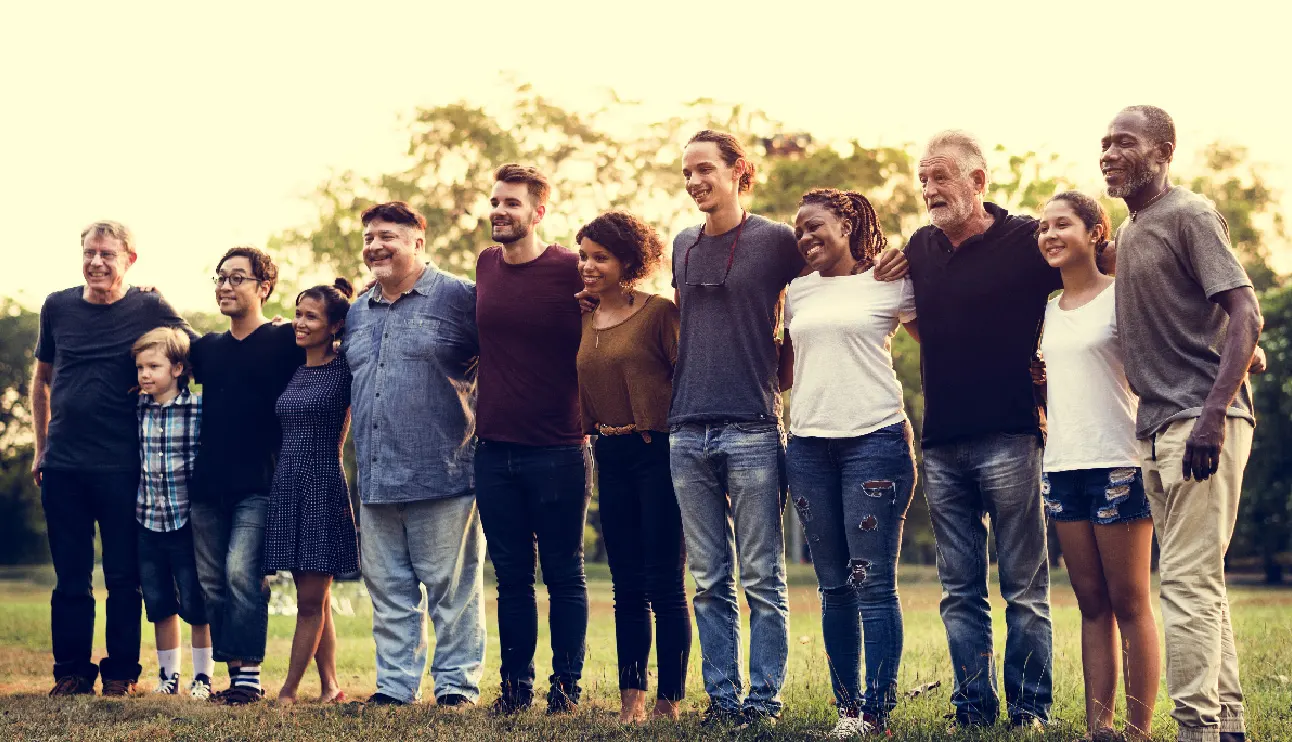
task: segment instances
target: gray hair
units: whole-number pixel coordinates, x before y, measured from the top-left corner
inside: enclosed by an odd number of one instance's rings
[[[954,158],[961,175],[967,176],[975,170],[982,170],[986,175],[987,166],[981,145],[975,137],[967,132],[960,130],[945,130],[934,135],[928,142],[924,151],[928,153],[945,148],[952,148],[956,154]]]
[[[92,223],[81,232],[81,244],[83,248],[87,240],[98,238],[111,238],[120,241],[128,253],[135,254],[135,245],[133,233],[124,225],[118,222],[105,220]]]

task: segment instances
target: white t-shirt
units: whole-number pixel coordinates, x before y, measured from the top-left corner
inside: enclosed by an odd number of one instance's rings
[[[1048,433],[1043,466],[1046,472],[1121,467],[1139,467],[1135,434],[1135,424],[1138,399],[1132,392],[1126,377],[1115,311],[1115,283],[1083,306],[1070,310],[1060,309],[1058,295],[1047,303],[1041,349],[1046,365],[1048,404],[1047,415]]]
[[[815,273],[794,279],[787,288],[786,323],[794,348],[794,373],[789,427],[795,435],[831,438],[856,437],[905,420],[902,389],[892,365],[891,340],[898,324],[916,319],[913,285],[909,278],[888,282],[875,280],[872,269],[861,274],[827,278]]]

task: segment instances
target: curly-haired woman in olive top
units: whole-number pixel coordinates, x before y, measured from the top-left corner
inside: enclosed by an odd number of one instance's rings
[[[627,212],[606,212],[578,231],[579,268],[586,291],[600,299],[596,310],[585,316],[577,361],[584,431],[597,435],[594,451],[597,464],[600,514],[614,591],[622,724],[645,721],[646,680],[651,638],[650,615],[655,612],[659,685],[654,715],[676,719],[684,692],[692,631],[684,589],[685,556],[681,517],[670,476],[668,417],[679,330],[678,308],[670,299],[638,290],[633,286],[658,265],[663,244],[652,228]]]

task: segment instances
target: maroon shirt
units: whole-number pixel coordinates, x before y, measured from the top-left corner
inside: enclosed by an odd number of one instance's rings
[[[577,266],[577,253],[553,243],[536,259],[518,266],[505,263],[500,245],[484,249],[477,261],[477,320],[480,346],[477,409],[477,436],[484,440],[535,446],[573,445],[583,442],[578,394],[577,355],[581,334],[581,313],[574,295],[583,289]]]

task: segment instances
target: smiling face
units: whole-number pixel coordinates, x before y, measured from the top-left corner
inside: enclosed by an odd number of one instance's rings
[[[216,297],[221,314],[233,318],[237,318],[259,313],[269,293],[269,286],[264,282],[256,279],[251,262],[247,257],[235,255],[222,262],[217,268],[217,276]],[[240,281],[240,285],[234,286],[234,281]]]
[[[421,231],[412,226],[374,219],[363,230],[364,245],[362,253],[363,261],[377,281],[381,282],[406,276],[415,268],[418,254],[422,251],[424,244],[424,236]]]
[[[849,274],[856,263],[850,248],[851,225],[822,204],[806,203],[798,210],[795,220],[795,234],[799,251],[810,268],[824,276]]]
[[[1151,184],[1159,174],[1166,169],[1169,157],[1163,146],[1154,143],[1148,131],[1147,120],[1140,111],[1123,111],[1114,118],[1101,142],[1100,166],[1110,196],[1117,198],[1132,196]]]
[[[970,221],[975,213],[976,203],[986,184],[985,172],[964,168],[954,147],[942,147],[925,153],[918,165],[918,176],[921,187],[921,194],[933,225],[944,231],[955,231]]]
[[[136,258],[135,254],[128,251],[122,241],[112,236],[88,236],[83,245],[83,276],[89,289],[98,292],[109,292],[119,288],[124,284],[125,274],[134,262]]]
[[[579,242],[579,271],[585,289],[594,295],[617,288],[623,276],[623,264],[615,255],[602,245],[586,237]]]
[[[297,304],[293,322],[296,344],[306,349],[329,345],[333,343],[343,323],[329,325],[327,317],[327,309],[324,302],[311,296],[302,296]]]
[[[491,208],[490,217],[492,239],[501,244],[511,244],[528,237],[541,219],[545,209],[534,202],[527,183],[521,182],[513,183],[498,181],[493,186],[490,201]]]
[[[138,384],[141,392],[163,400],[172,396],[177,390],[178,380],[183,373],[183,364],[172,364],[162,348],[152,347],[140,351],[135,358]]]
[[[1047,203],[1037,228],[1037,240],[1042,256],[1051,267],[1062,268],[1087,262],[1093,266],[1096,259],[1096,248],[1099,242],[1105,238],[1101,224],[1088,229],[1070,202],[1061,198],[1056,198]]]
[[[738,185],[740,176],[743,171],[743,159],[739,159],[732,165],[726,165],[717,142],[699,141],[687,145],[683,159],[683,173],[687,193],[692,197],[701,213],[712,213],[733,202],[738,202]]]

